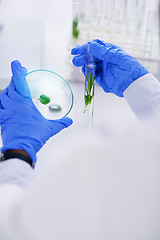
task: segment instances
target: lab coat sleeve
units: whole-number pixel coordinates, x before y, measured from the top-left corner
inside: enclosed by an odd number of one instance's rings
[[[135,81],[125,90],[124,95],[125,98],[131,108],[139,120],[151,121],[157,122],[160,117],[160,83],[153,75],[149,73],[141,77]]]
[[[22,200],[24,199],[26,190],[30,183],[33,178],[33,170],[28,163],[18,159],[10,159],[0,163],[0,239],[6,240],[10,239],[15,240],[19,240],[23,235],[23,239],[27,239],[24,237],[26,236],[25,231],[21,225],[21,219],[19,218],[19,214]]]
[[[26,187],[29,183],[33,177],[33,170],[29,164],[24,161],[17,159],[10,159],[0,163],[0,185],[5,184],[15,184],[21,187]]]

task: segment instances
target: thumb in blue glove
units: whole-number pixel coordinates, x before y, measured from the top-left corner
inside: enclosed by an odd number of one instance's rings
[[[26,151],[34,162],[36,162],[36,154],[46,142],[49,138],[61,131],[63,129],[69,127],[72,123],[72,119],[66,117],[62,119],[56,120],[48,120],[42,116],[32,101],[30,91],[27,84],[26,80],[26,76],[27,70],[21,66],[20,62],[16,60],[11,63],[11,66],[13,75],[11,81],[9,85],[0,95],[0,116],[1,134],[2,138],[3,146],[0,150],[4,151],[12,149],[21,149]]]
[[[103,41],[97,39],[83,45],[79,45],[71,50],[71,54],[76,55],[72,61],[75,66],[80,67],[82,66],[82,71],[85,75],[85,70],[84,65],[87,65],[88,43],[90,46],[90,52],[94,59],[96,66],[95,77],[95,81],[103,88],[105,92],[110,92],[115,94],[120,97],[123,97],[124,92],[132,82],[136,80],[142,76],[148,73],[147,69],[143,66],[134,58],[128,54],[123,50],[119,47],[113,44],[103,42]]]

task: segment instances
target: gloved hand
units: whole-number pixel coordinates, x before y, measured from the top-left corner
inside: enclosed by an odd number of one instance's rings
[[[42,116],[32,101],[31,96],[25,76],[26,76],[27,70],[21,66],[18,60],[11,62],[11,66],[13,75],[11,81],[9,85],[0,95],[0,117],[1,133],[3,144],[2,151],[13,149],[21,149],[26,151],[34,162],[36,162],[36,154],[46,142],[49,138],[61,131],[62,129],[66,128],[72,124],[72,120],[69,118],[65,118],[57,120],[48,120]]]
[[[85,75],[85,70],[84,65],[86,65],[88,60],[87,56],[88,54],[88,43],[91,55],[92,54],[94,61],[96,65],[95,74],[95,81],[103,88],[105,92],[111,92],[115,94],[120,97],[122,97],[125,90],[132,82],[136,80],[140,77],[148,73],[144,66],[143,66],[135,59],[119,47],[110,43],[106,43],[97,39],[83,45],[79,45],[72,49],[71,54],[76,55],[72,61],[75,66],[79,67],[83,66],[82,71]]]

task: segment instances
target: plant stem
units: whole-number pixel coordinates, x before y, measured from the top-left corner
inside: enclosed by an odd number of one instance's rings
[[[85,106],[84,106],[83,123],[83,127],[86,128],[92,128],[93,117],[93,113],[94,97],[94,90],[95,72],[95,65],[92,63],[91,63],[85,66],[85,81],[84,98],[84,102]]]
[[[85,101],[85,105],[84,114],[87,110],[87,107],[89,103],[90,105],[94,96],[94,83],[95,77],[93,72],[89,72],[89,76],[87,78],[87,74],[86,77],[85,92],[84,97]]]

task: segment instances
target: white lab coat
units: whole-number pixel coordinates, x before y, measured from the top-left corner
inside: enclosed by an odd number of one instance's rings
[[[151,144],[150,140],[145,142],[147,136],[144,132],[144,139],[141,135],[136,138],[127,139],[122,145],[120,139],[113,139],[113,145],[97,138],[95,142],[92,136],[81,143],[64,148],[58,159],[55,159],[37,174],[27,163],[17,159],[13,159],[0,163],[0,240],[39,240],[43,239],[70,240],[98,240],[96,239],[105,240],[156,240],[160,239],[160,200],[159,169],[160,165],[157,159],[159,153],[156,147],[150,148]],[[124,96],[129,105],[137,117],[151,126],[158,124],[160,108],[160,84],[156,78],[151,74],[147,74],[134,82],[126,89]],[[111,160],[107,158],[109,152],[113,152]],[[97,149],[97,144],[98,140],[100,144]],[[145,144],[141,146],[142,141]]]

